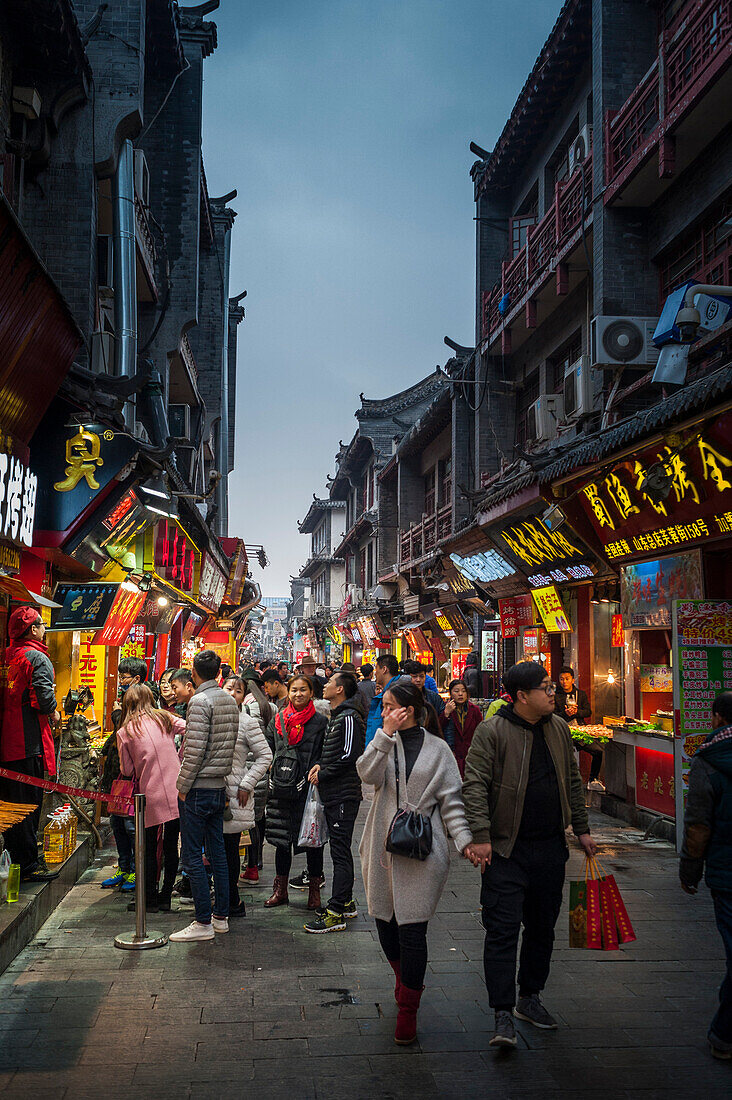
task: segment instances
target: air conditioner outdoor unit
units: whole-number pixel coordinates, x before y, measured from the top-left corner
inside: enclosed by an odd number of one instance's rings
[[[557,432],[557,424],[564,419],[564,405],[563,394],[545,394],[534,402],[529,408],[528,425],[528,442],[544,442],[556,438]]]
[[[568,168],[570,177],[580,164],[584,162],[589,154],[591,149],[592,139],[592,127],[586,124],[573,141],[568,153]]]
[[[657,362],[659,349],[654,346],[652,338],[658,319],[654,317],[623,317],[597,316],[592,319],[591,327],[592,337],[592,365],[622,366],[644,368]]]
[[[588,415],[593,411],[593,395],[592,376],[589,356],[583,354],[579,359],[567,367],[565,371],[563,390],[564,413],[565,419],[573,419]]]
[[[168,408],[168,418],[170,433],[172,437],[189,439],[191,434],[190,427],[190,406],[186,404],[171,404]]]
[[[348,593],[351,597],[352,603],[359,603],[363,598],[363,590],[361,587],[354,584],[348,584]]]
[[[137,149],[134,152],[134,176],[135,192],[145,207],[149,207],[149,198],[150,180],[149,171],[143,150]]]

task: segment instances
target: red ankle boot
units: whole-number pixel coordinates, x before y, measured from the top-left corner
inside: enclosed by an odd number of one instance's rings
[[[402,1045],[409,1045],[417,1038],[417,1014],[424,986],[419,990],[413,990],[400,983],[398,1000],[399,1010],[397,1018],[394,1038],[396,1043]]]
[[[287,876],[276,876],[274,881],[273,892],[271,896],[264,903],[264,907],[274,907],[289,904]]]
[[[396,980],[394,993],[394,997],[397,1004],[399,1004],[399,994],[401,986],[401,968],[399,959],[396,961],[388,960],[391,967],[394,972]]]

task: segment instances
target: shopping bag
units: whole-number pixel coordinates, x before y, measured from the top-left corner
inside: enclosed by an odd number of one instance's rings
[[[301,848],[318,848],[324,846],[328,839],[328,831],[323,808],[317,789],[314,785],[310,784],[303,814],[297,845]]]
[[[618,950],[619,946],[613,903],[608,888],[607,878],[601,878],[599,882],[602,932],[602,947],[604,951]]]
[[[586,859],[584,879],[570,882],[569,929],[569,944],[571,948],[581,948],[600,949],[602,945],[600,892],[597,869],[593,861]]]
[[[134,814],[135,779],[131,778],[119,778],[112,781],[110,796],[107,804],[109,813],[124,816],[130,816]]]
[[[620,943],[626,943],[636,941],[636,936],[625,905],[613,874],[604,876],[603,885],[604,883],[607,899],[607,904],[612,907],[617,928],[617,935]]]

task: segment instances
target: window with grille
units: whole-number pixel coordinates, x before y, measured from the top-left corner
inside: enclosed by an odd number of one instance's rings
[[[568,367],[575,363],[582,355],[582,335],[581,330],[577,330],[547,361],[547,386],[548,392],[557,393],[563,392],[565,374]]]
[[[692,279],[702,282],[729,284],[732,279],[732,192],[729,192],[712,210],[702,222],[682,235],[664,254],[659,264],[660,306],[675,288]]]
[[[434,467],[424,476],[424,492],[425,496],[424,511],[427,515],[433,514],[436,507],[436,496],[435,492],[436,482],[436,468]]]
[[[526,443],[529,439],[531,428],[529,411],[532,405],[540,397],[540,384],[539,369],[535,368],[525,379],[517,398],[516,431],[516,444]]]
[[[452,458],[449,456],[441,462],[442,471],[441,486],[441,497],[440,502],[442,506],[450,504],[452,495]]]

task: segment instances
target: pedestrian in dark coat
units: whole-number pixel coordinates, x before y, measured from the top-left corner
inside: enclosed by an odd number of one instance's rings
[[[47,647],[44,643],[45,625],[37,608],[24,606],[15,609],[7,622],[10,644],[6,651],[7,681],[3,693],[2,726],[0,736],[0,763],[9,770],[36,778],[43,778],[44,769],[52,776],[56,774],[55,754],[51,720],[59,721],[60,716],[56,708],[54,671]],[[4,840],[12,861],[20,865],[21,879],[34,881],[44,881],[57,875],[38,859],[37,839],[43,795],[42,789],[15,780],[1,779],[0,784],[0,797],[12,802],[36,805],[35,810],[5,833]]]
[[[726,975],[719,992],[719,1008],[709,1028],[708,1039],[713,1057],[732,1060],[732,692],[727,691],[717,697],[712,706],[712,730],[693,758],[690,768],[679,873],[682,887],[688,894],[695,894],[706,867],[705,880],[713,898],[716,923],[724,944],[726,959]]]
[[[445,705],[444,711],[440,716],[440,722],[445,739],[454,752],[461,776],[464,777],[465,761],[475,730],[483,719],[481,709],[470,701],[468,690],[463,680],[455,679],[449,685],[450,698]]]
[[[323,806],[328,829],[330,850],[333,863],[333,891],[326,907],[314,920],[305,925],[305,931],[315,934],[346,930],[346,918],[358,916],[353,898],[354,866],[351,848],[354,828],[362,796],[361,781],[355,766],[365,747],[365,721],[356,679],[352,673],[339,671],[334,673],[325,686],[324,695],[330,706],[330,719],[326,730],[321,761],[311,769],[308,778],[318,789]]]
[[[272,895],[264,904],[269,908],[289,903],[288,890],[288,875],[291,867],[293,850],[296,846],[309,787],[308,774],[314,765],[320,761],[327,719],[315,710],[313,703],[313,690],[310,678],[303,675],[295,675],[288,684],[288,702],[272,719],[267,729],[267,739],[273,753],[266,821],[266,838],[275,848],[275,864],[276,874]],[[315,910],[320,908],[320,887],[323,881],[323,848],[307,848],[306,855],[309,879],[308,909]],[[294,777],[294,795],[282,785],[278,786],[279,764],[294,755],[298,774]]]

